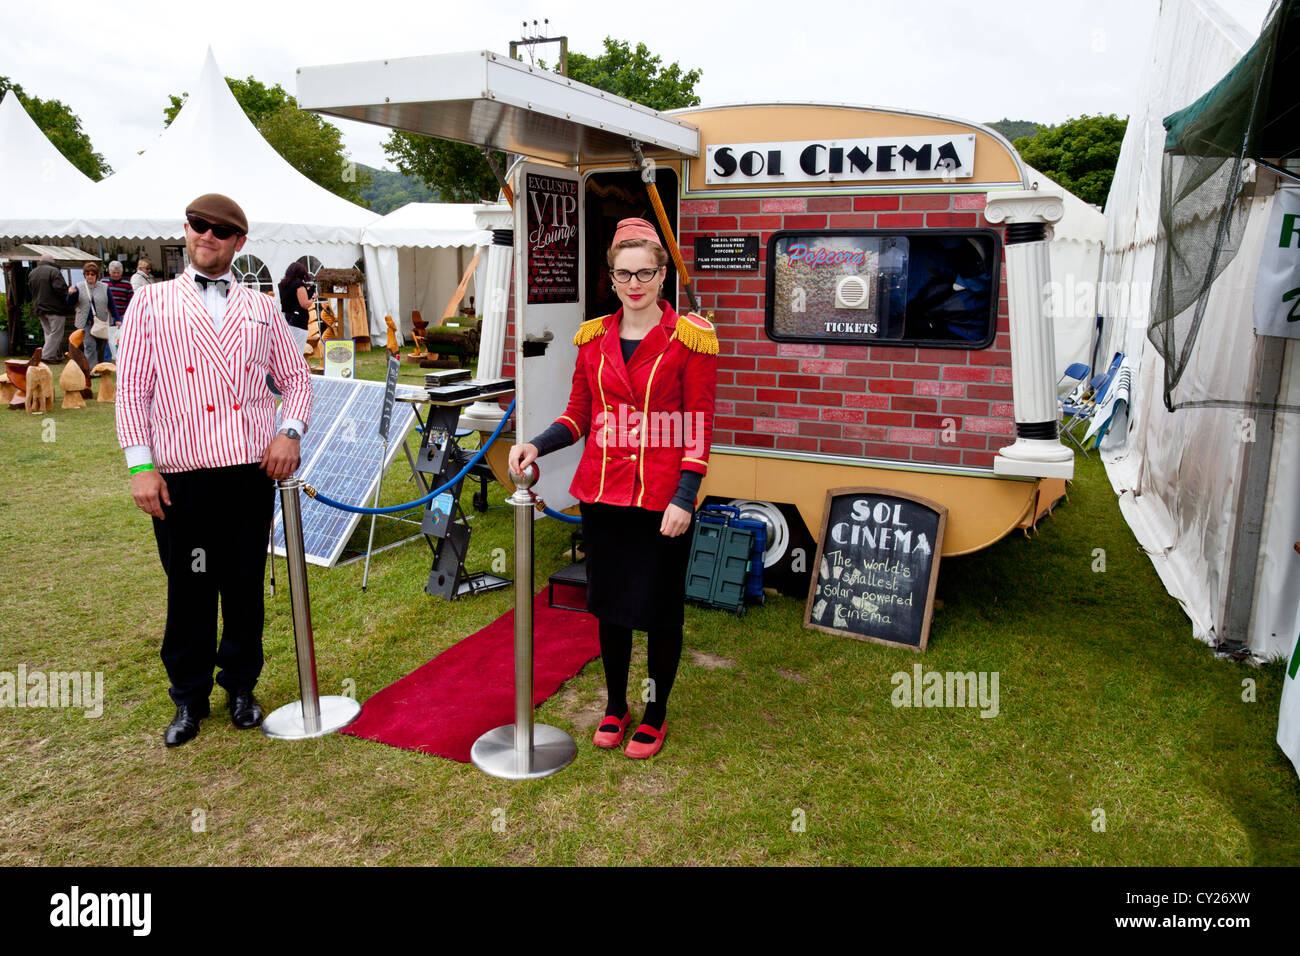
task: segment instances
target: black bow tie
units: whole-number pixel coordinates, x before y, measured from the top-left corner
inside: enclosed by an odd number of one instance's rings
[[[210,285],[215,285],[220,293],[225,294],[230,281],[226,279],[215,279],[195,273],[194,280],[200,289],[205,289]]]

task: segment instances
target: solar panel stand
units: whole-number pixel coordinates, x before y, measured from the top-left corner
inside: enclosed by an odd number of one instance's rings
[[[362,588],[363,593],[367,590],[368,576],[371,556],[373,552],[373,545],[375,526],[378,515],[372,513],[364,566]],[[385,471],[384,463],[387,456],[388,441],[384,438],[383,445],[383,452],[380,458],[372,508],[378,508],[383,476]]]
[[[421,531],[440,539],[435,551],[433,565],[425,590],[428,594],[454,600],[465,594],[485,592],[510,586],[509,580],[487,572],[469,573],[465,567],[471,530],[460,506],[460,497],[465,480],[463,476],[451,488],[428,503]],[[415,458],[415,470],[429,475],[436,488],[447,484],[462,468],[461,451],[456,439],[456,428],[461,410],[460,405],[435,403],[431,407],[426,420],[419,453]]]

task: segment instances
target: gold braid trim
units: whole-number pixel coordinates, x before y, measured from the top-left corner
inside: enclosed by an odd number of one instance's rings
[[[719,345],[714,326],[707,320],[695,314],[679,315],[675,330],[675,337],[689,349],[704,354],[715,355],[719,354]]]
[[[581,346],[604,334],[607,315],[582,322],[574,336],[574,342],[575,346]]]

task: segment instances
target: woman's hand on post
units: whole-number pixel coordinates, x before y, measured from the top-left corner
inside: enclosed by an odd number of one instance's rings
[[[661,522],[660,533],[669,537],[675,537],[681,535],[690,527],[692,516],[690,512],[674,504],[670,503],[666,508]]]
[[[538,450],[536,446],[530,443],[512,445],[509,454],[509,470],[515,474],[522,474],[524,469],[538,459]]]

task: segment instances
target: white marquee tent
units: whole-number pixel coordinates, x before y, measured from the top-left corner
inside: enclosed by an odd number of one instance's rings
[[[237,199],[249,218],[250,236],[240,256],[255,256],[266,270],[252,269],[265,282],[277,282],[291,262],[307,254],[328,267],[350,267],[362,258],[361,233],[378,215],[331,193],[300,174],[265,141],[239,107],[209,49],[195,88],[170,126],[130,166],[85,190],[46,198],[11,211],[0,205],[0,235],[19,237],[65,237],[97,239],[135,246],[145,242],[178,245],[183,239],[183,211],[192,199],[205,192],[220,192]],[[29,170],[25,183],[40,173]]]
[[[9,90],[0,103],[0,182],[6,185],[0,192],[0,234],[15,235],[12,224],[33,221],[44,224],[47,211],[52,208],[76,208],[95,183],[62,155],[25,111],[14,92]]]
[[[381,337],[386,333],[385,315],[393,316],[402,343],[410,339],[412,310],[418,310],[430,324],[436,325],[477,248],[491,244],[492,233],[476,225],[476,204],[410,203],[369,224],[362,234],[367,278],[371,335]],[[477,294],[478,279],[487,265],[483,256],[476,272],[475,283],[468,288],[463,305],[469,305],[469,297]],[[481,312],[483,303],[475,302]]]
[[[1102,212],[1031,167],[1027,167],[1031,179],[1041,189],[1058,191],[1063,195],[1064,215],[1052,227],[1049,255],[1052,286],[1048,297],[1053,319],[1057,374],[1077,361],[1090,365],[1096,319],[1100,306],[1097,293],[1106,236],[1106,219]],[[1067,381],[1060,385],[1061,394],[1069,391],[1075,382]]]
[[[1146,337],[1157,245],[1165,116],[1189,105],[1225,76],[1252,44],[1256,30],[1246,31],[1209,0],[1164,0],[1136,106],[1130,118],[1106,211],[1108,229],[1102,282],[1122,292],[1105,305],[1107,356],[1121,350],[1136,361],[1127,434],[1116,451],[1107,454],[1107,470],[1126,518],[1168,589],[1189,614],[1195,637],[1214,644],[1225,638],[1234,540],[1242,523],[1243,467],[1250,445],[1243,421],[1252,414],[1239,407],[1193,407],[1169,412],[1163,404],[1163,361]],[[1252,329],[1255,281],[1276,180],[1247,162],[1251,175],[1262,176],[1238,254],[1213,284],[1204,325],[1178,389],[1243,402],[1252,399],[1263,341]],[[1300,512],[1294,492],[1295,475],[1300,472],[1300,416],[1283,414],[1274,416],[1271,468],[1264,497],[1251,615],[1241,641],[1254,654],[1271,659],[1288,654],[1296,635],[1300,582],[1293,542],[1300,541]],[[1296,373],[1293,342],[1287,342],[1278,403],[1300,404],[1300,377]],[[1239,562],[1238,574],[1249,571],[1250,559]]]

